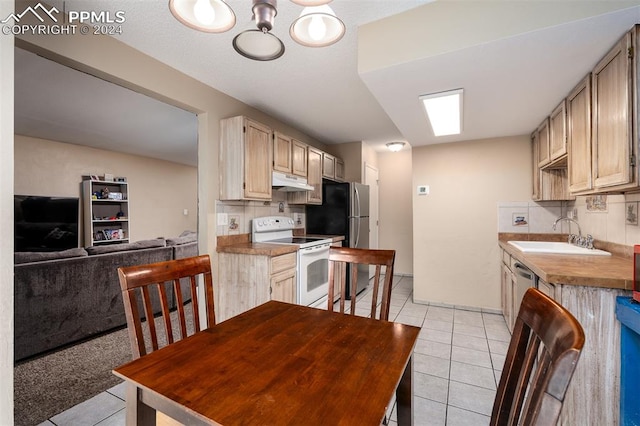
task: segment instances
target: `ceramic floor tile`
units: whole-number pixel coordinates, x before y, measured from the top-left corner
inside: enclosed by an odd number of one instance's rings
[[[121,409],[125,408],[125,402],[118,398],[106,392],[104,392],[96,396],[75,406],[70,409],[55,416],[50,419],[55,425],[94,425],[110,416]]]
[[[471,325],[459,323],[454,323],[453,332],[470,336],[479,337],[484,339],[486,336],[484,327],[479,327]]]
[[[94,426],[124,426],[126,423],[126,409],[123,409],[103,420]]]
[[[414,405],[414,426],[445,426],[446,416],[446,405],[441,403],[417,397],[414,397],[413,401]]]
[[[445,308],[430,307],[426,315],[426,319],[431,320],[437,320],[442,321],[453,322],[453,311],[451,310],[446,311],[436,310],[434,309],[443,309]]]
[[[492,340],[496,340],[504,342],[510,342],[511,336],[511,335],[506,327],[503,329],[489,329],[491,328],[486,329],[486,334],[488,339]]]
[[[37,425],[38,426],[57,426],[49,420],[47,420]]]
[[[480,324],[483,324],[482,315],[480,312],[464,311],[456,309],[454,313],[454,323],[459,324],[464,324],[476,326]]]
[[[447,400],[449,379],[416,372],[413,377],[414,395],[415,396],[446,404]]]
[[[449,344],[441,343],[422,339],[418,339],[415,346],[414,353],[419,353],[445,359],[450,359],[451,357],[452,346]]]
[[[483,351],[489,351],[486,338],[477,337],[453,333],[452,345],[457,346]]]
[[[395,321],[403,324],[416,326],[417,327],[421,327],[424,319],[420,318],[411,316],[406,316],[401,313],[397,316]]]
[[[418,338],[447,344],[451,344],[452,338],[452,333],[422,328]]]
[[[463,383],[452,381],[449,382],[449,391],[448,404],[452,406],[489,416],[493,406],[493,402],[495,398],[495,391]]]
[[[448,332],[452,332],[453,327],[453,323],[446,321],[442,321],[426,318],[423,327],[425,328],[442,331]]]
[[[496,370],[502,370],[505,362],[506,355],[497,354],[495,353],[491,353],[491,357],[492,367]]]
[[[415,372],[427,374],[447,379],[449,378],[449,373],[450,361],[446,359],[431,356],[417,353],[414,353],[413,357],[414,365],[414,370]]]
[[[447,409],[447,413],[446,426],[488,426],[490,423],[490,417],[480,414],[458,408],[449,405]]]
[[[492,359],[489,352],[476,350],[462,347],[458,346],[452,346],[451,351],[451,357],[452,361],[455,361],[487,368],[493,368]]]
[[[487,340],[490,352],[493,354],[493,353],[502,355],[506,355],[508,350],[509,342],[498,341],[494,340]]]
[[[126,400],[126,386],[125,382],[122,382],[117,385],[113,386],[113,387],[108,389],[107,392],[123,400],[123,401]]]
[[[488,389],[495,390],[496,388],[494,373],[493,369],[452,361],[450,368],[450,380],[477,386]]]

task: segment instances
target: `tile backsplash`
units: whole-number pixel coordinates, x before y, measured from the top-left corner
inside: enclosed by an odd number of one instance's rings
[[[608,195],[604,198],[598,196],[598,209],[593,209],[593,199],[586,196],[580,196],[574,201],[559,201],[537,202],[530,201],[512,202],[498,202],[498,232],[505,233],[578,233],[576,225],[567,221],[560,222],[555,231],[551,228],[554,222],[559,217],[573,217],[579,224],[583,235],[591,234],[595,239],[619,244],[628,245],[640,244],[640,227],[634,219],[637,215],[640,202],[640,194],[620,194],[616,195]]]
[[[216,211],[219,217],[222,214],[226,215],[225,225],[217,222],[216,235],[223,236],[251,233],[251,222],[254,218],[266,216],[286,216],[300,220],[301,225],[296,226],[304,228],[304,216],[305,208],[301,205],[288,205],[286,201],[286,194],[274,191],[272,201],[263,202],[259,201],[216,201]]]

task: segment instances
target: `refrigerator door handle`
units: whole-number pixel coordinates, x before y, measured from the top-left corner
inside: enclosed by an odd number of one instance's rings
[[[354,218],[353,220],[358,222],[356,226],[355,222],[354,225],[357,230],[356,238],[353,247],[358,247],[359,243],[360,235],[360,218],[358,217],[359,218]]]
[[[360,217],[361,216],[360,207],[360,195],[356,185],[353,186],[355,195],[355,201],[354,205],[357,207],[357,211],[354,211],[354,213],[356,217]]]

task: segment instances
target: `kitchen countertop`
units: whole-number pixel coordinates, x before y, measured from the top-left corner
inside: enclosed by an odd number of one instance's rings
[[[294,245],[263,243],[251,243],[249,234],[242,234],[231,238],[223,236],[218,237],[217,253],[227,253],[253,255],[278,256],[285,254],[297,252],[298,247]],[[313,236],[331,239],[333,243],[344,240],[344,236],[324,236],[313,235]],[[305,235],[311,237],[312,235]]]
[[[633,261],[631,257],[618,254],[607,256],[539,254],[524,253],[509,244],[507,240],[522,240],[526,238],[510,238],[506,239],[501,236],[499,240],[499,246],[518,261],[528,267],[536,275],[546,282],[555,284],[587,286],[631,290],[633,286]]]

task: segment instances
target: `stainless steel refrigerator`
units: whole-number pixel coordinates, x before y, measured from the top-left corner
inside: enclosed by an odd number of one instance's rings
[[[343,246],[362,248],[369,248],[369,186],[358,183],[325,181],[323,183],[323,205],[307,205],[306,210],[306,226],[308,234],[340,235],[344,236]],[[357,293],[365,289],[369,282],[369,268],[365,265],[358,266]],[[350,272],[347,276],[347,294],[350,295]]]

